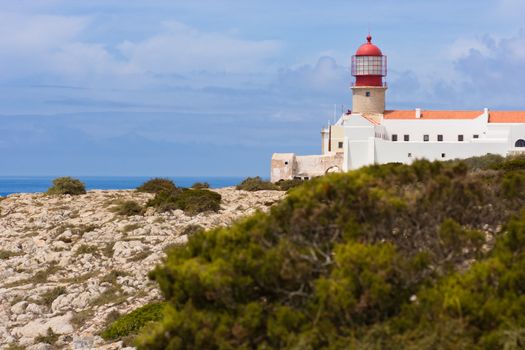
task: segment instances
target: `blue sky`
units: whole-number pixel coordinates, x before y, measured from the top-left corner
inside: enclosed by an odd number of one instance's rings
[[[272,152],[320,153],[320,129],[332,116],[334,108],[351,108],[349,59],[370,30],[375,42],[389,58],[387,105],[389,109],[427,108],[432,109],[525,109],[525,0],[408,1],[404,0],[348,1],[296,1],[202,0],[198,1],[158,0],[78,0],[0,0],[0,175],[177,175],[181,176],[268,175]]]

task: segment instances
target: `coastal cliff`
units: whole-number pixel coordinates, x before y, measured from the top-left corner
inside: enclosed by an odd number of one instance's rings
[[[159,213],[152,208],[147,209],[143,215],[125,216],[114,213],[116,204],[130,199],[143,206],[154,195],[130,190],[107,191],[95,190],[79,196],[51,196],[43,194],[17,194],[0,199],[0,239],[2,243],[0,250],[0,348],[17,348],[12,344],[19,344],[29,349],[50,349],[48,336],[54,338],[54,347],[116,349],[122,347],[121,342],[108,344],[97,335],[111,318],[126,313],[161,297],[156,284],[148,279],[148,274],[164,257],[166,248],[175,244],[184,244],[193,231],[228,225],[240,217],[251,214],[258,210],[265,211],[286,194],[282,191],[240,191],[230,188],[213,190],[222,196],[221,209],[216,213],[212,212],[189,216],[180,210]]]

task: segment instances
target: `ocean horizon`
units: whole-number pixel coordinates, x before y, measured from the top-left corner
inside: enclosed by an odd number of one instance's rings
[[[22,193],[33,193],[46,192],[48,188],[52,185],[52,180],[59,176],[0,176],[0,197],[4,197],[11,194]],[[134,189],[146,181],[157,176],[73,176],[84,182],[87,190],[115,190]],[[177,186],[182,187],[189,187],[196,182],[205,182],[209,183],[211,188],[217,188],[234,186],[241,182],[245,177],[209,176],[158,176],[164,178],[168,178],[174,181]]]

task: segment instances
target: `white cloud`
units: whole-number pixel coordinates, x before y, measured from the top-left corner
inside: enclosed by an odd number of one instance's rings
[[[149,72],[166,74],[206,70],[213,72],[222,71],[235,73],[242,72],[251,72],[263,69],[266,61],[271,58],[279,51],[281,44],[277,41],[269,40],[253,41],[240,39],[226,34],[201,31],[176,21],[165,23],[163,32],[140,42],[126,41],[118,47],[132,65]]]

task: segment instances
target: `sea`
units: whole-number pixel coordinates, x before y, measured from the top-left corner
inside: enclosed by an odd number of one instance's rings
[[[30,193],[45,192],[52,184],[52,180],[58,176],[33,176],[29,177],[23,176],[0,176],[0,197],[4,197],[11,194],[18,193]],[[87,190],[97,189],[106,190],[134,189],[146,181],[154,177],[142,176],[131,177],[117,176],[74,176],[85,183]],[[196,182],[208,182],[211,188],[217,188],[234,186],[240,183],[245,177],[193,177],[161,176],[164,178],[172,179],[178,187],[189,187]]]

